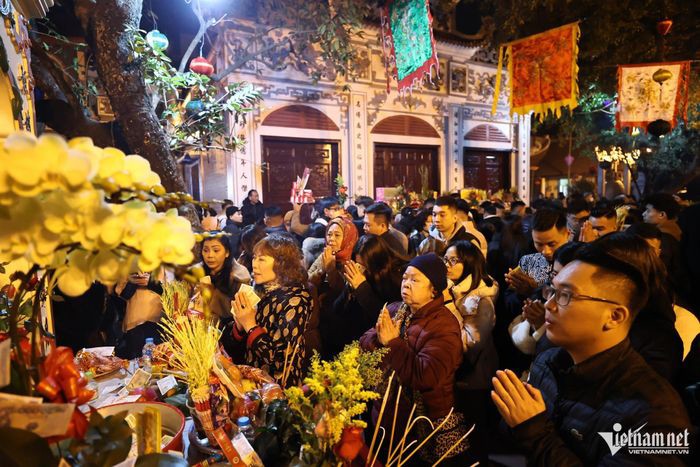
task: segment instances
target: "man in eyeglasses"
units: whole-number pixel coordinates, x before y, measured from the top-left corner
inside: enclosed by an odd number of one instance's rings
[[[655,372],[631,346],[628,335],[636,314],[647,304],[650,294],[647,282],[651,274],[652,254],[643,239],[630,236],[624,237],[625,249],[612,251],[601,240],[582,247],[573,262],[566,265],[542,291],[546,302],[546,336],[557,348],[549,349],[538,356],[532,366],[528,383],[522,383],[511,370],[499,371],[493,381],[492,399],[519,445],[528,452],[529,465],[682,465],[682,459],[674,454],[636,453],[634,440],[611,445],[611,436],[637,430],[643,436],[660,436],[666,441],[672,435],[676,441],[688,436],[689,420],[680,398],[668,381]]]

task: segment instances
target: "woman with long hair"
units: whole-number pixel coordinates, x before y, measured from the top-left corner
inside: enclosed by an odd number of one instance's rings
[[[242,283],[250,283],[251,278],[247,270],[236,261],[230,250],[230,243],[225,235],[212,232],[212,236],[205,238],[202,244],[202,266],[206,275],[210,277],[213,288],[212,295],[209,305],[212,315],[218,317],[221,325],[227,324],[232,318],[230,311],[230,301],[238,291]]]
[[[287,386],[296,386],[302,382],[303,363],[306,359],[305,329],[312,309],[312,299],[307,287],[307,273],[302,264],[302,254],[294,240],[289,235],[271,234],[256,244],[253,251],[253,275],[256,291],[261,298],[256,307],[252,304],[249,296],[240,291],[230,303],[235,322],[232,338],[244,347],[245,363],[262,369]],[[283,381],[285,359],[289,368],[287,380]]]
[[[450,287],[444,291],[446,306],[460,323],[464,359],[457,373],[455,387],[456,406],[467,417],[467,425],[476,424],[475,432],[470,437],[470,456],[481,461],[486,461],[488,452],[483,448],[487,446],[491,405],[489,399],[492,379],[498,368],[498,356],[492,333],[496,322],[495,303],[497,299],[499,287],[497,282],[487,274],[486,261],[479,247],[468,241],[458,241],[451,245],[446,251],[443,259],[447,267],[447,276],[450,281]]]
[[[321,333],[323,340],[324,358],[331,358],[342,350],[344,346],[359,338],[375,324],[383,305],[400,300],[401,278],[409,258],[401,256],[387,244],[383,237],[367,234],[359,240],[355,248],[354,261],[346,262],[342,271],[346,284],[341,294],[334,302],[331,310],[325,310],[321,318]]]

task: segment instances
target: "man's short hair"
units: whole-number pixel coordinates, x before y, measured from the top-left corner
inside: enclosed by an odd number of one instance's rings
[[[234,215],[234,214],[240,210],[238,207],[234,206],[228,206],[226,209],[225,214],[227,218],[229,218]]]
[[[598,272],[593,275],[596,284],[607,284],[625,292],[627,299],[625,304],[635,316],[646,305],[650,297],[650,282],[660,273],[658,258],[654,257],[645,240],[627,232],[616,232],[607,235],[582,247],[577,253],[575,259],[601,268]]]
[[[566,215],[562,209],[548,208],[541,208],[536,211],[533,218],[532,230],[542,232],[551,230],[554,226],[558,230],[566,229],[567,223]]]
[[[587,201],[580,195],[576,195],[569,198],[567,205],[567,212],[570,214],[577,214],[583,211],[589,211],[590,207]]]
[[[393,212],[390,206],[383,202],[378,202],[371,205],[365,209],[365,213],[375,215],[373,216],[382,218],[384,223],[388,226],[390,226],[393,218]]]
[[[265,208],[264,212],[264,216],[270,218],[275,217],[279,217],[283,216],[283,214],[282,209],[278,206],[274,205],[266,208]]]
[[[257,190],[256,189],[252,189],[248,191],[247,197],[249,197],[253,194],[251,193],[257,193]]]
[[[667,193],[656,193],[646,197],[643,203],[645,205],[650,205],[658,211],[665,212],[668,219],[675,219],[680,211],[680,206],[672,195]]]
[[[520,200],[516,200],[511,203],[511,210],[512,210],[518,207],[523,206],[523,207],[526,206],[526,203]]]
[[[224,199],[221,205],[222,210],[224,210],[228,207],[233,205],[234,204],[232,200],[228,199]]]
[[[641,222],[630,225],[625,231],[630,234],[636,235],[644,239],[650,240],[653,239],[661,240],[662,236],[662,232],[660,230],[656,225]]]
[[[353,203],[357,206],[362,206],[366,208],[373,204],[374,204],[374,199],[368,196],[360,195],[362,196],[357,196],[355,199],[355,203]]]
[[[469,215],[470,207],[469,203],[465,200],[461,198],[460,198],[456,200],[456,210],[462,212]]]
[[[565,266],[569,263],[575,259],[576,255],[581,248],[586,244],[582,242],[570,242],[563,245],[554,252],[553,260],[559,263],[563,266]]]
[[[317,204],[318,208],[317,209],[322,216],[323,214],[324,210],[330,208],[334,206],[340,206],[339,200],[335,197],[329,196],[328,197],[324,197],[319,200]]]
[[[457,203],[456,199],[450,196],[439,196],[435,201],[435,205],[437,206],[450,208],[452,210],[456,210],[457,208]]]
[[[617,218],[617,214],[615,209],[608,203],[600,202],[593,207],[591,211],[590,217],[595,218],[606,218],[610,219]]]

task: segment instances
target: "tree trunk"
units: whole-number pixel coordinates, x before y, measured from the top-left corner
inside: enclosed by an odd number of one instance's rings
[[[127,29],[138,29],[142,11],[142,0],[75,0],[75,13],[83,27],[87,41],[94,54],[98,74],[110,99],[110,103],[129,147],[131,151],[149,160],[153,171],[159,174],[163,185],[169,191],[185,191],[185,184],[177,163],[170,151],[167,136],[152,108],[141,69],[133,60],[128,39],[130,34]]]

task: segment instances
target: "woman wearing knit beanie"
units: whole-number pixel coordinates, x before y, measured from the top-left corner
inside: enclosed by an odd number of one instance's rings
[[[457,320],[444,305],[443,292],[447,286],[447,269],[442,259],[432,252],[412,259],[404,273],[401,288],[402,302],[392,303],[381,312],[375,328],[368,331],[360,340],[361,345],[366,351],[385,346],[390,350],[383,363],[388,376],[392,371],[396,373],[395,379],[402,387],[397,410],[393,414],[399,386],[393,384],[381,423],[388,433],[394,433],[394,447],[402,436],[414,403],[416,407],[414,418],[422,415],[428,417],[436,427],[445,419],[454,405],[454,392],[455,374],[462,360],[462,347],[460,326]],[[453,412],[441,430],[418,452],[425,462],[434,463],[466,433],[463,416]],[[465,465],[461,457],[468,447],[467,442],[463,442],[450,453],[442,465]],[[431,430],[428,424],[419,422],[409,435],[411,439],[424,439]],[[375,424],[382,401],[375,401],[372,415]],[[396,430],[390,430],[396,416]],[[386,389],[380,388],[380,394]]]

